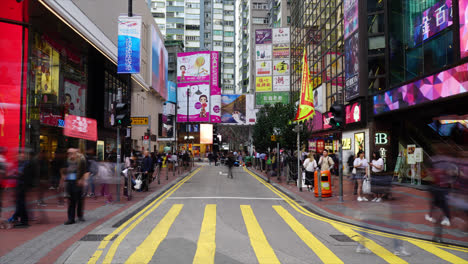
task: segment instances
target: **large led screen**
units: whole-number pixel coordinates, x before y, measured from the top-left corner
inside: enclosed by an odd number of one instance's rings
[[[213,125],[211,124],[200,124],[200,144],[213,144]]]
[[[462,58],[467,57],[468,57],[468,0],[460,0],[459,3],[459,10],[460,30],[460,53]]]
[[[413,44],[416,45],[430,38],[449,26],[453,24],[452,11],[452,0],[445,0],[436,3],[431,7],[422,12],[422,14],[416,17],[414,21],[415,27],[413,31]]]

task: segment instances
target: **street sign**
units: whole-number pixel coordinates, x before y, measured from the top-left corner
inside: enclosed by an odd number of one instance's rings
[[[147,127],[148,123],[148,117],[131,117],[131,123],[132,127],[134,125],[146,125]]]
[[[144,140],[149,140],[149,135],[145,135],[144,138]]]
[[[276,136],[275,135],[271,135],[271,141],[276,141]]]

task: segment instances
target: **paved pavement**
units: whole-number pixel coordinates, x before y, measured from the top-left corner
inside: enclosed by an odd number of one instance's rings
[[[61,254],[55,263],[312,263],[468,263],[468,248],[434,243],[398,235],[385,233],[332,220],[305,209],[311,205],[296,198],[292,199],[244,168],[234,168],[234,179],[227,179],[225,167],[204,166],[183,179],[163,193],[149,199],[146,206],[136,205],[115,216],[87,233],[81,240],[74,243]],[[398,256],[392,253],[401,245],[410,256]]]
[[[393,185],[392,190],[392,200],[385,200],[381,203],[367,202],[360,202],[356,201],[356,195],[353,195],[353,183],[345,177],[343,203],[339,199],[339,181],[335,177],[332,183],[333,196],[328,198],[323,198],[320,202],[311,191],[310,193],[304,186],[302,193],[299,191],[295,183],[286,183],[284,175],[279,183],[277,177],[273,177],[270,179],[273,185],[282,191],[307,203],[309,208],[315,212],[334,219],[358,225],[362,225],[387,232],[396,233],[429,240],[433,239],[437,227],[423,218],[428,211],[430,199],[430,195],[424,188],[412,188],[409,186]],[[468,247],[468,217],[462,212],[452,210],[452,223],[450,227],[445,227],[441,230],[443,242]],[[263,178],[267,180],[266,173],[260,171],[253,168],[247,168],[251,171]]]

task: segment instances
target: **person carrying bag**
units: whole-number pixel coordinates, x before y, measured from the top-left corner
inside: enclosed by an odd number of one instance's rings
[[[307,185],[307,188],[309,192],[314,186],[314,173],[317,168],[317,164],[312,153],[309,153],[308,157],[306,159],[303,164],[303,165],[305,169],[305,185]]]

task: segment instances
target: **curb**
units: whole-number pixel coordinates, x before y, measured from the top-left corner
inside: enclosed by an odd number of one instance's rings
[[[371,224],[364,223],[354,220],[338,216],[328,212],[316,205],[305,200],[298,195],[290,191],[281,185],[280,185],[272,181],[270,183],[274,188],[298,203],[308,211],[309,211],[320,216],[359,227],[386,233],[397,235],[423,240],[430,242],[434,242],[433,238],[432,236],[414,233],[401,230],[383,227]],[[468,243],[463,242],[450,239],[443,239],[443,244],[445,244],[464,247],[468,247]],[[250,172],[258,176],[268,184],[268,179],[264,176],[254,171],[249,168],[247,168]]]

